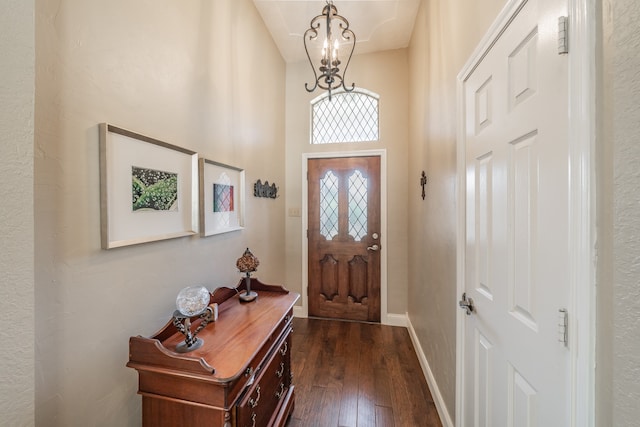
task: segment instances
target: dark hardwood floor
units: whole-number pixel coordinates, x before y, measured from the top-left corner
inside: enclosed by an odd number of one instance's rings
[[[316,319],[295,318],[293,322],[292,363],[296,396],[295,407],[286,427],[310,426],[324,427],[441,427],[440,421],[408,332],[405,328],[363,323]]]

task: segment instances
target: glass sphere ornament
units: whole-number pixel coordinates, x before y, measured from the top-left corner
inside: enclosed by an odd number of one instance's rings
[[[180,353],[185,353],[201,347],[204,342],[201,338],[195,337],[199,332],[206,327],[208,323],[214,320],[214,309],[209,305],[210,301],[210,292],[203,286],[192,286],[181,289],[176,299],[176,309],[173,314],[173,323],[177,330],[185,336],[185,341],[176,346],[176,351]],[[191,331],[191,317],[199,316],[200,322],[194,331]]]
[[[176,301],[176,306],[179,312],[185,316],[191,317],[201,314],[209,304],[210,296],[208,289],[203,286],[191,286],[182,289],[178,294]]]

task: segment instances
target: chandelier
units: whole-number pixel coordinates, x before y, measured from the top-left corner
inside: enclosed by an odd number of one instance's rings
[[[353,82],[350,88],[345,86],[344,78],[355,47],[356,38],[354,33],[349,28],[349,22],[339,14],[332,0],[327,0],[321,14],[313,18],[310,23],[310,27],[304,32],[304,47],[316,80],[310,88],[309,83],[305,83],[305,87],[308,92],[313,92],[317,87],[328,91],[329,100],[331,100],[332,90],[341,88],[348,92],[356,88]],[[319,65],[314,66],[307,43],[316,41],[323,22],[325,36],[322,46]],[[340,74],[340,67],[339,51],[341,42],[350,48],[349,56],[342,74]]]

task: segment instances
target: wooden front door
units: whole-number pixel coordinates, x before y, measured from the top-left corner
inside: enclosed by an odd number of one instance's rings
[[[380,320],[380,156],[308,159],[308,266],[309,276],[308,280],[309,316],[376,322]]]

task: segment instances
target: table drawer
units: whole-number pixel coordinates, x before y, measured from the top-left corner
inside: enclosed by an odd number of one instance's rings
[[[237,408],[237,427],[244,427],[267,426],[273,414],[276,410],[280,402],[286,395],[291,383],[290,357],[289,352],[291,345],[290,331],[271,355],[269,361],[261,371],[256,381],[249,391],[243,398]]]
[[[273,346],[278,339],[281,339],[283,334],[290,334],[291,328],[290,324],[293,318],[293,311],[289,310],[288,312],[280,322],[274,331],[269,337],[267,342],[253,360],[249,364],[242,375],[230,384],[229,391],[226,402],[228,406],[239,396],[246,387],[249,387],[248,382],[260,375],[260,369],[267,363],[267,358],[270,354],[269,351],[273,349]]]

